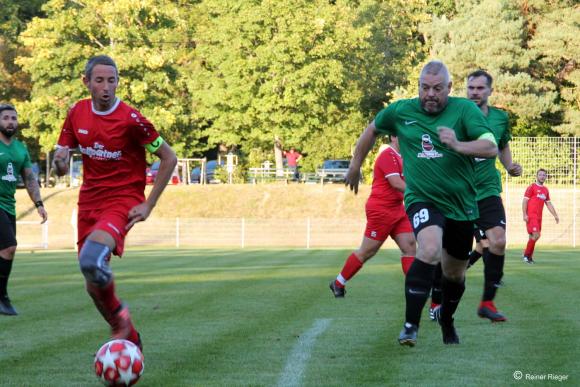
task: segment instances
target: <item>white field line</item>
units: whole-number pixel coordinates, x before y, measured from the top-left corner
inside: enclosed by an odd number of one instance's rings
[[[311,328],[302,335],[300,336],[289,357],[284,370],[278,382],[278,386],[282,387],[293,386],[299,386],[308,360],[310,357],[312,349],[318,336],[324,332],[329,326],[332,320],[333,319],[317,319]]]

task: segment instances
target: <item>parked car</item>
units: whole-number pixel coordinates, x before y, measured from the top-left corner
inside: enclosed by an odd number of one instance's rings
[[[335,183],[336,182],[344,182],[347,173],[349,168],[350,162],[349,160],[324,160],[322,167],[317,170],[317,177],[325,182]]]
[[[219,182],[215,178],[215,171],[218,166],[218,160],[210,160],[205,163],[205,182],[206,184],[210,183],[214,183]],[[201,181],[201,167],[197,167],[192,170],[190,176],[191,183],[195,183],[199,184]]]
[[[153,184],[157,175],[159,169],[160,163],[160,161],[155,161],[151,166],[146,169],[146,184]],[[169,183],[175,185],[180,184],[181,180],[179,176],[178,169],[178,167],[176,166]]]

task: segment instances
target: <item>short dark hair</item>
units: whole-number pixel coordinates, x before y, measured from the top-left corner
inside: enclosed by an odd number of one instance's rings
[[[118,71],[117,66],[113,59],[106,55],[99,55],[93,57],[89,59],[85,66],[84,74],[86,78],[90,80],[91,78],[93,68],[97,65],[105,65],[114,67],[118,78]]]
[[[547,170],[546,170],[542,168],[541,168],[537,170],[536,175],[540,172],[542,171],[547,174]]]
[[[14,106],[10,104],[0,104],[0,113],[1,113],[8,110],[9,111],[13,111],[17,112]]]
[[[484,70],[479,69],[471,73],[467,76],[467,80],[471,79],[472,78],[480,77],[482,76],[486,78],[488,87],[491,88],[493,83],[493,78],[489,73]]]
[[[436,75],[442,74],[444,76],[444,80],[447,84],[451,81],[451,77],[448,70],[446,65],[442,61],[436,60],[432,60],[426,64],[422,69],[420,75],[421,79],[425,74]],[[420,80],[419,83],[420,85]]]

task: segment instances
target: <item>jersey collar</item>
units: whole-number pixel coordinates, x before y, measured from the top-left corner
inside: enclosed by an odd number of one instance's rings
[[[108,110],[103,112],[95,110],[91,100],[91,108],[93,113],[98,115],[102,115],[102,116],[111,114],[112,112],[116,110],[121,101],[117,96],[116,99],[116,100],[112,107]]]

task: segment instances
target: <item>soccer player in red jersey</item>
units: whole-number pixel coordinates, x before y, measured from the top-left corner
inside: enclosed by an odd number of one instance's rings
[[[526,223],[527,231],[529,235],[529,239],[523,255],[523,260],[525,263],[534,264],[533,255],[535,244],[541,235],[542,217],[544,203],[555,219],[556,223],[559,223],[559,218],[554,207],[551,202],[548,189],[543,185],[547,177],[547,173],[545,169],[538,169],[536,177],[536,182],[530,185],[526,190],[524,195],[522,207],[523,213],[523,219]]]
[[[159,135],[152,124],[136,110],[123,102],[115,94],[119,80],[118,70],[114,61],[108,56],[100,55],[92,58],[87,62],[84,73],[83,82],[91,94],[91,98],[79,101],[70,108],[62,128],[53,162],[57,175],[62,176],[68,172],[69,149],[78,148],[82,155],[84,177],[78,200],[78,255],[80,267],[86,281],[86,288],[100,313],[111,326],[113,339],[126,339],[142,347],[139,335],[132,323],[128,308],[116,295],[113,274],[109,264],[111,253],[121,257],[123,252],[125,236],[134,224],[147,219],[172,175],[177,159],[173,150]],[[146,149],[160,158],[160,167],[153,187],[146,200],[144,193],[145,185]]]
[[[345,284],[362,268],[363,264],[377,253],[387,238],[391,236],[400,248],[402,254],[401,261],[403,272],[406,274],[413,261],[415,254],[415,240],[412,228],[403,204],[403,195],[406,186],[403,176],[403,168],[402,159],[399,153],[398,141],[396,136],[391,136],[391,144],[377,158],[375,162],[373,180],[371,192],[366,204],[367,225],[361,246],[348,257],[340,274],[329,285],[335,297],[342,298],[346,294]]]

